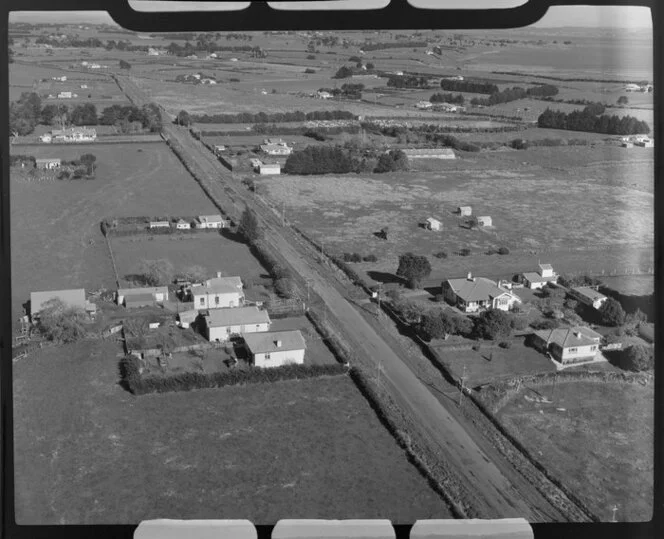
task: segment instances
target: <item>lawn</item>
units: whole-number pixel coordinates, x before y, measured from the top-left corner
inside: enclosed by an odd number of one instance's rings
[[[347,377],[341,377],[134,397],[118,386],[117,345],[109,342],[44,349],[14,365],[14,426],[16,498],[16,516],[19,524],[132,524],[150,518],[242,518],[266,525],[286,516],[293,518],[390,518],[396,523],[411,523],[420,518],[451,518],[443,503],[414,468]]]
[[[194,265],[201,266],[207,270],[210,278],[215,277],[218,270],[227,276],[240,276],[245,284],[260,281],[260,276],[267,273],[250,251],[247,245],[213,232],[206,232],[197,234],[156,236],[143,235],[112,238],[111,243],[119,275],[122,280],[128,275],[139,273],[142,260],[168,259],[173,265],[176,273],[181,272]]]
[[[525,399],[526,394],[535,395],[525,387],[497,413],[498,418],[506,427],[545,466],[588,505],[590,509],[604,521],[612,520],[612,506],[617,505],[616,519],[620,521],[646,521],[652,519],[653,473],[653,407],[654,389],[652,385],[579,382],[559,383],[554,386],[542,386],[535,388],[538,393],[554,399],[552,404],[539,403]]]
[[[128,144],[13,147],[13,152],[41,157],[79,158],[83,153],[92,152],[97,158],[97,171],[95,180],[36,182],[28,182],[13,171],[10,177],[11,193],[12,319],[21,314],[21,304],[27,300],[31,291],[83,287],[89,290],[115,286],[109,254],[100,230],[100,219],[114,215],[122,216],[172,214],[190,214],[195,215],[217,213],[216,209],[170,150],[164,144]]]

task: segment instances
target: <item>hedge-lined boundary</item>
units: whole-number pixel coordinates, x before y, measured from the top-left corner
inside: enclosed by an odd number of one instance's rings
[[[341,339],[328,322],[324,320],[318,312],[314,309],[309,309],[306,313],[307,317],[323,339],[323,340],[335,357],[339,363],[350,365],[351,360],[355,361],[355,356],[350,347],[345,341]]]
[[[270,383],[287,380],[304,379],[326,376],[336,376],[344,374],[348,371],[343,364],[316,365],[287,365],[270,368],[253,368],[249,370],[236,370],[225,372],[204,373],[196,372],[186,372],[163,376],[155,375],[141,376],[139,361],[134,355],[124,356],[120,362],[120,370],[122,382],[132,394],[139,395],[199,389],[221,388],[226,386],[262,383]]]
[[[352,367],[348,373],[360,392],[368,402],[384,426],[406,452],[410,461],[427,480],[429,484],[445,501],[451,510],[455,518],[471,518],[479,516],[473,513],[473,509],[460,501],[463,496],[459,480],[453,476],[435,456],[427,455],[424,449],[414,442],[404,423],[403,419],[398,420],[394,409],[397,408],[388,396],[382,396],[377,389],[375,384],[363,369]]]

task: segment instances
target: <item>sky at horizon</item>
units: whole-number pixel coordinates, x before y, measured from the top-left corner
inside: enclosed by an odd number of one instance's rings
[[[542,19],[526,28],[552,28],[563,27],[584,28],[625,28],[630,29],[645,28],[652,29],[652,20],[649,8],[633,6],[555,6],[550,8]],[[79,24],[84,22],[100,24],[116,24],[107,12],[95,11],[84,11],[68,12],[10,12],[9,22],[24,22],[45,23],[50,22]],[[449,0],[444,5],[451,7],[487,6],[487,0]],[[490,0],[491,5],[502,7],[511,7],[521,4],[520,0]],[[409,0],[419,7],[440,5],[440,0]],[[203,4],[208,8],[214,7],[211,3],[201,2],[188,2],[189,6]],[[384,5],[385,0],[372,0],[376,6]],[[237,8],[249,4],[246,2],[233,3]],[[165,4],[166,2],[142,2],[146,4]],[[182,4],[182,2],[167,2],[169,5]],[[366,6],[371,4],[365,0],[362,5]],[[289,4],[286,2],[274,2],[274,4]],[[349,3],[357,5],[358,1],[354,0]],[[333,2],[338,5],[344,2]],[[214,3],[215,6],[224,5]]]

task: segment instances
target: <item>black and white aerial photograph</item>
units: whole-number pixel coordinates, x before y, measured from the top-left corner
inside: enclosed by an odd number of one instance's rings
[[[271,526],[281,519],[385,519],[396,525],[427,519],[525,519],[528,523],[647,522],[653,518],[655,358],[655,144],[653,26],[650,8],[634,6],[553,6],[533,25],[500,29],[393,29],[137,31],[121,26],[106,11],[14,11],[9,14],[9,235],[11,243],[11,350],[15,522],[19,525],[137,524],[148,519],[242,519]],[[441,536],[423,525],[421,537]]]

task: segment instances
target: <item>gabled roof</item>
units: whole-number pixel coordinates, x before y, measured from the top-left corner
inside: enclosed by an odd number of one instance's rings
[[[139,303],[154,302],[155,300],[153,294],[149,293],[140,293],[138,294],[129,295],[125,297],[125,303],[128,304],[135,303]]]
[[[150,287],[128,288],[122,288],[118,289],[118,296],[132,296],[144,294],[155,294],[159,293],[168,294],[168,287],[164,286],[159,287]]]
[[[223,220],[222,216],[218,214],[214,214],[216,215],[203,215],[198,217],[199,221],[202,222],[222,222]]]
[[[269,323],[270,319],[267,311],[261,310],[254,306],[247,307],[227,308],[215,309],[211,309],[205,317],[206,323],[208,327],[221,327],[235,325]]]
[[[597,339],[601,339],[601,335],[589,328],[580,326],[569,328],[559,328],[548,330],[540,330],[533,333],[548,343],[554,343],[564,348],[597,344]]]
[[[281,351],[304,350],[306,347],[304,338],[299,330],[292,330],[290,331],[250,333],[243,335],[244,340],[251,353],[269,353]],[[280,341],[281,346],[277,346],[277,341]]]
[[[441,223],[440,221],[434,218],[430,217],[428,217],[425,221],[429,223]]]
[[[209,286],[201,285],[194,285],[191,289],[192,295],[197,296],[209,294],[236,294],[239,296],[243,296],[243,291],[235,286],[229,284],[223,283],[217,283]]]
[[[38,163],[44,163],[55,162],[59,163],[61,162],[61,158],[37,158],[34,160]]]
[[[183,312],[178,313],[178,317],[181,322],[192,322],[197,318],[199,314],[198,310],[192,309],[194,310],[181,311]]]
[[[55,298],[59,299],[64,303],[68,305],[84,308],[86,307],[85,293],[85,289],[69,289],[65,290],[43,291],[32,292],[30,296],[30,310],[32,315],[36,314],[43,308],[44,304],[50,300]]]
[[[540,273],[534,272],[526,272],[522,274],[527,280],[534,283],[543,282],[547,282],[556,280],[558,278],[555,275],[547,277],[543,277]]]
[[[466,278],[452,279],[447,280],[453,292],[460,298],[466,302],[485,301],[499,296],[504,294],[508,294],[516,297],[508,291],[497,286],[495,282],[486,278],[479,277],[472,280]]]
[[[571,289],[578,294],[585,297],[594,302],[594,301],[603,299],[608,297],[600,293],[596,290],[590,287],[575,287]]]
[[[549,270],[553,271],[553,268],[551,264],[538,264],[539,268],[543,271],[545,270]]]

